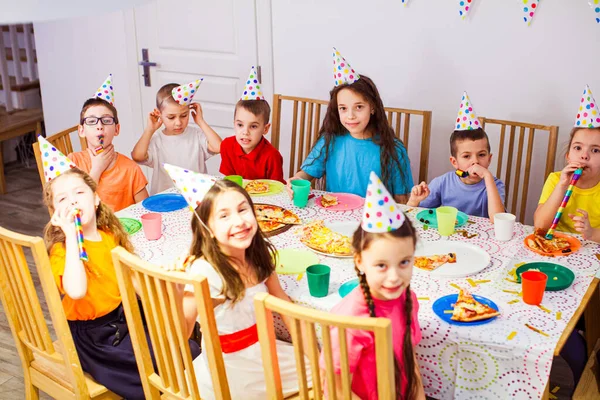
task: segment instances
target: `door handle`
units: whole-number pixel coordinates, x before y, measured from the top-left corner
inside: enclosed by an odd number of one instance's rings
[[[142,76],[144,77],[144,83],[146,87],[150,87],[151,85],[150,72],[150,67],[154,67],[157,66],[157,63],[149,61],[149,56],[148,49],[143,48],[142,51],[142,61],[138,63],[141,66],[143,66],[143,72]]]

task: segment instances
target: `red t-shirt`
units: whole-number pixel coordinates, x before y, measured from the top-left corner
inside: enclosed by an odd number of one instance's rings
[[[239,175],[246,179],[252,180],[257,179],[270,179],[279,181],[285,183],[283,176],[283,158],[279,152],[266,138],[262,138],[258,145],[250,153],[245,154],[242,148],[236,140],[235,136],[231,136],[222,141],[220,149],[221,159],[220,172],[225,175]]]

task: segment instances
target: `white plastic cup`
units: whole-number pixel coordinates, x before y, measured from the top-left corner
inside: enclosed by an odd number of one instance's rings
[[[498,213],[494,215],[494,228],[496,240],[501,241],[507,241],[511,240],[513,236],[516,217],[514,214],[506,213]]]

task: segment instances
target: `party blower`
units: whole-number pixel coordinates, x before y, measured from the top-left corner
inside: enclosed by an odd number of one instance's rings
[[[572,194],[574,188],[577,182],[582,175],[583,169],[579,168],[580,169],[575,170],[573,175],[569,186],[567,190],[560,206],[548,231],[544,237],[549,240],[553,238],[554,230],[555,230],[567,204]]]

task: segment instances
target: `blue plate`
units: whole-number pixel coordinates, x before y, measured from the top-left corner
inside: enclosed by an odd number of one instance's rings
[[[186,207],[187,203],[185,199],[182,195],[173,193],[167,193],[163,194],[158,194],[147,198],[142,202],[142,206],[151,211],[156,212],[168,212],[178,210]]]
[[[443,312],[447,310],[453,310],[453,306],[456,302],[459,294],[451,294],[437,299],[432,306],[434,313],[444,321],[452,325],[467,326],[471,326],[487,324],[497,318],[497,316],[484,320],[469,322],[463,322],[451,320],[452,314]],[[484,297],[473,295],[475,300],[496,310],[499,310],[498,306],[492,301]]]
[[[353,279],[342,284],[338,290],[339,295],[343,298],[347,295],[358,286],[358,279]]]
[[[423,210],[416,215],[417,220],[423,224],[436,229],[438,228],[437,222],[436,209],[427,209]],[[459,211],[458,210],[456,227],[462,227],[467,223],[468,219],[468,215],[463,212]],[[430,211],[434,211],[431,214]],[[423,222],[428,221],[430,223]],[[420,221],[423,219],[424,221]]]

